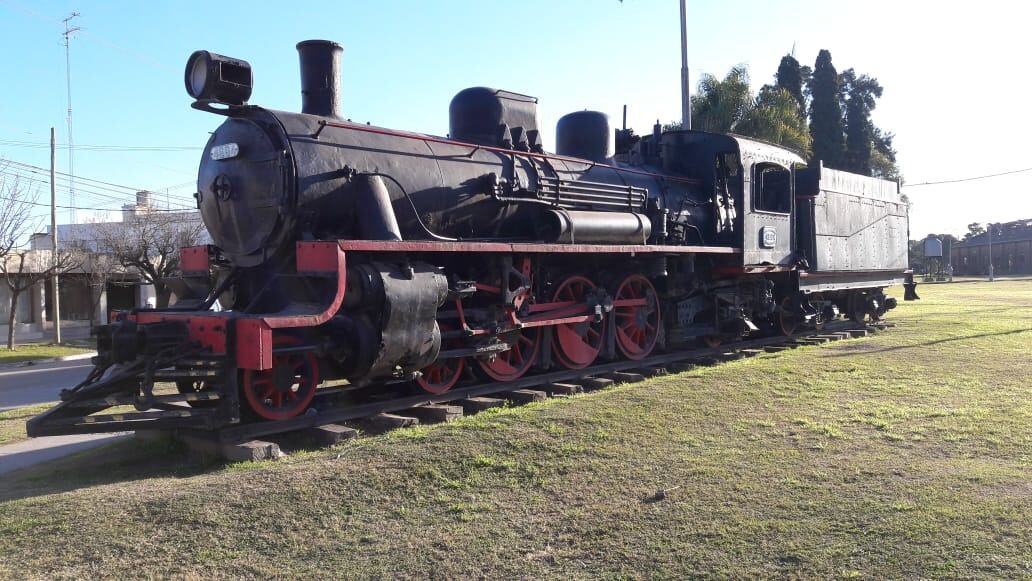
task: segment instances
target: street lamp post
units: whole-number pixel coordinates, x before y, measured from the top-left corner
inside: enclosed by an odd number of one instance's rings
[[[686,0],[680,0],[681,49],[682,66],[681,71],[682,124],[682,129],[692,130],[691,119],[690,88],[689,70],[687,60],[687,37],[686,14]]]

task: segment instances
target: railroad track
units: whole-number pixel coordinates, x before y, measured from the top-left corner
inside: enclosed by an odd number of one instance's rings
[[[508,403],[521,404],[605,388],[613,385],[641,381],[648,377],[681,372],[696,366],[717,364],[721,362],[799,347],[863,336],[893,326],[893,323],[877,322],[864,325],[850,322],[839,322],[825,327],[792,335],[754,339],[716,347],[670,352],[635,361],[624,360],[601,364],[582,370],[561,370],[528,376],[506,383],[493,382],[454,388],[442,394],[407,395],[320,410],[313,408],[308,414],[282,421],[238,424],[212,432],[178,431],[174,436],[191,446],[201,445],[209,455],[215,449],[222,450],[222,455],[230,459],[241,459],[238,454],[224,452],[235,446],[248,446],[245,457],[260,448],[249,444],[263,444],[265,452],[251,456],[256,459],[281,455],[277,445],[256,440],[264,437],[306,433],[316,436],[316,440],[328,445],[360,434],[352,425],[357,424],[374,433],[421,423],[438,423]],[[328,395],[342,391],[329,388]]]

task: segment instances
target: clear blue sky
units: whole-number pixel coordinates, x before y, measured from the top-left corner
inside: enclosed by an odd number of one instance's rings
[[[344,106],[346,117],[388,127],[442,134],[447,132],[447,106],[452,95],[465,86],[486,85],[537,95],[547,148],[551,147],[555,121],[566,112],[587,108],[605,111],[618,123],[622,104],[629,104],[629,124],[641,134],[657,119],[669,121],[679,118],[679,34],[677,0],[458,1],[212,2],[111,2],[0,0],[0,51],[5,55],[0,103],[0,157],[41,166],[49,165],[47,150],[30,144],[47,142],[51,125],[66,143],[64,56],[61,19],[74,10],[83,14],[74,22],[85,29],[72,40],[72,77],[76,145],[200,147],[221,118],[190,109],[183,85],[183,66],[191,51],[201,48],[249,60],[255,73],[253,103],[295,111],[300,105],[295,42],[311,38],[332,39],[344,44]],[[886,91],[874,115],[876,124],[895,134],[900,163],[908,183],[974,176],[1032,166],[1032,116],[1027,114],[1032,78],[1029,74],[1031,9],[1028,4],[1005,2],[767,2],[749,0],[731,3],[689,0],[689,58],[694,82],[702,72],[723,75],[733,64],[748,64],[755,87],[770,81],[781,56],[794,48],[798,60],[811,66],[819,48],[829,48],[839,71],[851,67],[879,78]],[[931,231],[961,233],[968,222],[1032,217],[1032,171],[1007,177],[952,185],[912,188],[912,235],[918,238]],[[189,203],[199,150],[150,152],[77,151],[76,175],[168,192],[174,203]],[[79,195],[77,205],[116,209],[118,202],[95,193]],[[67,171],[66,155],[59,151],[59,170]]]

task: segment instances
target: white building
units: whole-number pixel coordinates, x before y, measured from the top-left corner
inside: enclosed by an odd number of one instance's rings
[[[89,261],[83,268],[61,276],[59,280],[60,308],[63,331],[70,329],[70,335],[87,332],[91,322],[105,324],[109,311],[155,305],[155,293],[153,285],[143,283],[140,274],[112,264],[106,277],[91,276]],[[150,212],[161,211],[168,217],[167,211],[152,206],[150,192],[138,192],[136,203],[122,206],[122,222],[99,222],[57,225],[58,245],[64,249],[73,244],[95,252],[99,249],[98,234],[102,229],[118,228],[131,221],[144,219]],[[20,296],[16,310],[17,340],[38,339],[52,328],[50,281],[35,285]],[[49,253],[53,246],[49,226],[47,232],[34,234],[31,238],[28,253]],[[10,303],[9,291],[6,284],[0,281],[0,333],[6,337]],[[200,243],[208,243],[209,237],[201,222],[200,213],[194,209],[172,214],[176,221],[201,226],[202,232]]]

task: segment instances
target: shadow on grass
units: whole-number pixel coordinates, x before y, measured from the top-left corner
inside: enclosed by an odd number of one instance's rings
[[[908,345],[903,345],[866,350],[856,349],[844,350],[840,353],[829,353],[826,357],[851,357],[856,356],[859,351],[864,354],[885,353],[911,349],[931,346],[945,343],[990,337],[1004,336],[1032,332],[1032,328],[1027,328],[993,333],[986,333],[953,337],[916,343]],[[857,347],[862,347],[862,345],[857,345]]]
[[[199,462],[188,457],[184,448],[180,444],[170,441],[144,441],[134,438],[95,448],[0,476],[0,501],[16,500],[72,491],[82,488],[156,478],[182,478],[194,476],[222,468],[224,464],[220,462]]]

